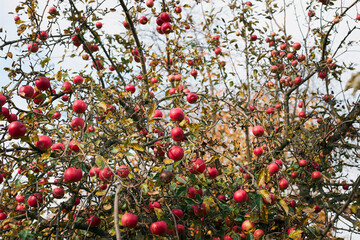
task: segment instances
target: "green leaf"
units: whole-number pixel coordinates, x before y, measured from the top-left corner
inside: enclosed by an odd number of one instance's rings
[[[97,155],[99,156],[96,156],[96,162],[95,160],[96,165],[100,167],[102,170],[105,166],[105,159],[101,156]]]
[[[289,236],[289,238],[293,239],[298,238],[299,238],[303,231],[299,229],[296,229],[292,231],[291,232]]]

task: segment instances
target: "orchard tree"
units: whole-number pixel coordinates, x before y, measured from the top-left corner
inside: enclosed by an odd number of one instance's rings
[[[360,178],[358,173],[360,100],[357,92],[360,80],[351,53],[359,47],[359,0],[283,1],[271,0],[177,1],[74,0],[52,1],[23,0],[9,14],[7,27],[1,30],[0,47],[7,79],[1,79],[0,170],[0,234],[5,239],[294,239],[340,239],[360,232],[359,188]],[[17,36],[8,32],[10,28],[17,28]]]

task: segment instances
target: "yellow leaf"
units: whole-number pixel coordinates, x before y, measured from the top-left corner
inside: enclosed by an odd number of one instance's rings
[[[269,192],[267,190],[263,189],[262,189],[258,191],[260,192],[259,193],[265,200],[266,198],[266,201],[270,203],[271,202],[271,198]]]
[[[164,159],[163,162],[168,165],[168,164],[172,164],[174,161],[170,159]]]
[[[295,229],[290,233],[289,238],[294,239],[300,239],[301,235],[303,231],[299,229]]]
[[[10,59],[11,58],[13,57],[13,54],[10,52],[8,52],[7,55]]]
[[[164,214],[162,210],[163,209],[155,208],[154,209],[155,213],[158,219],[160,220],[161,218]]]
[[[99,104],[98,102],[98,107],[102,108],[104,112],[105,111],[107,110],[107,106],[106,103],[102,102],[100,102]]]
[[[136,150],[143,152],[144,151],[143,147],[138,144],[134,143],[130,143],[129,145],[128,143],[128,147],[130,147]]]
[[[282,207],[286,213],[286,215],[288,215],[289,209],[289,208],[286,202],[282,199],[279,201],[279,203]]]
[[[148,114],[147,115],[150,120],[154,115],[156,107],[156,105],[154,102],[149,109]]]
[[[258,177],[257,180],[257,185],[260,186],[269,181],[270,180],[270,176],[268,168],[263,168],[260,172]]]

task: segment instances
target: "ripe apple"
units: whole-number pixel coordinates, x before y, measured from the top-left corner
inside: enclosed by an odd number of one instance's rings
[[[263,154],[263,150],[262,147],[256,147],[253,152],[254,152],[254,155],[257,156],[261,156]]]
[[[263,136],[264,135],[264,131],[263,127],[258,125],[258,126],[253,127],[252,131],[254,135],[254,136],[259,137]]]
[[[85,125],[85,123],[84,119],[81,118],[81,117],[77,117],[73,119],[70,124],[71,128],[75,131],[79,131],[83,129]]]
[[[32,52],[35,53],[38,51],[39,47],[37,43],[35,42],[30,42],[28,45],[27,49]]]
[[[146,6],[150,8],[152,8],[154,5],[154,1],[152,0],[147,0],[146,2]]]
[[[198,98],[197,94],[193,93],[189,93],[188,95],[187,93],[187,101],[192,104],[192,103],[196,103],[198,99]]]
[[[162,236],[166,235],[168,229],[167,228],[167,223],[164,221],[160,221],[152,223],[150,227],[150,231],[151,231],[153,235],[157,235]]]
[[[268,166],[270,174],[276,174],[280,169],[278,164],[274,162],[272,164],[271,162]]]
[[[101,22],[96,22],[96,24],[95,24],[98,29],[101,29],[103,25]]]
[[[197,75],[197,71],[195,70],[193,70],[190,72],[191,76],[196,77]]]
[[[111,181],[111,180],[113,176],[113,172],[108,168],[106,167],[100,171],[99,174],[99,179],[104,182],[108,182]]]
[[[188,197],[191,198],[195,198],[196,196],[196,194],[198,194],[202,197],[203,196],[203,192],[201,188],[200,187],[197,191],[194,187],[190,187],[188,191]]]
[[[163,116],[162,112],[159,110],[155,110],[154,114],[152,118],[162,118]]]
[[[129,213],[125,213],[122,217],[121,219],[121,223],[124,227],[131,228],[135,228],[138,222],[138,219],[136,215]]]
[[[240,203],[247,202],[249,199],[248,193],[244,190],[239,190],[235,192],[234,195],[234,200],[238,203]]]
[[[306,113],[302,111],[300,112],[299,112],[298,116],[301,118],[305,118],[306,117]]]
[[[38,38],[43,41],[45,41],[48,37],[48,35],[46,31],[42,31],[38,34]]]
[[[35,81],[35,85],[38,90],[48,90],[46,89],[50,88],[50,80],[48,78],[44,77],[37,77],[39,78]]]
[[[311,17],[315,16],[315,11],[314,10],[310,10],[308,11],[308,15],[311,19]]]
[[[51,147],[52,145],[52,139],[50,137],[43,135],[41,136],[40,136],[38,141],[36,143],[36,147],[41,150],[44,151],[45,151]]]
[[[81,113],[85,113],[86,109],[87,109],[87,105],[84,101],[80,100],[75,100],[77,101],[74,101],[72,109],[73,109],[73,111],[80,114]]]
[[[21,19],[20,18],[19,16],[15,16],[14,19],[15,22]]]
[[[154,202],[150,202],[148,206],[150,211],[150,212],[154,212],[154,208],[161,209],[162,208],[160,203],[156,201]]]
[[[11,137],[16,139],[25,136],[27,130],[25,124],[19,121],[15,121],[11,123],[10,123],[8,127],[8,132]]]
[[[255,226],[255,224],[249,220],[245,220],[242,224],[242,230],[246,232],[252,232],[250,231],[254,230]]]
[[[147,17],[145,16],[143,16],[139,18],[139,22],[143,25],[145,25],[148,21]]]
[[[90,218],[88,218],[86,223],[91,227],[95,227],[99,225],[100,225],[101,221],[101,219],[100,219],[95,215],[90,215]]]
[[[84,78],[78,75],[76,75],[73,79],[74,84],[78,85],[83,83],[84,80],[82,79]]]
[[[302,167],[306,167],[307,163],[307,161],[303,159],[299,160],[299,166]]]
[[[312,179],[315,180],[319,180],[323,177],[322,176],[321,172],[317,171],[313,171],[315,172],[312,172]]]
[[[66,169],[64,173],[64,178],[65,182],[70,183],[76,182],[80,181],[83,175],[82,170],[74,167],[69,167],[71,168]]]
[[[40,193],[34,193],[33,195],[29,196],[28,201],[29,206],[36,208],[41,204],[43,203],[42,194]]]
[[[56,15],[57,13],[57,9],[54,7],[50,7],[48,12],[49,12],[50,15]]]
[[[125,86],[125,91],[133,93],[137,90],[136,89],[134,85],[129,84]]]
[[[293,49],[296,50],[300,50],[301,46],[301,44],[297,42],[296,41],[293,45]]]
[[[255,230],[254,235],[255,239],[257,239],[257,240],[261,238],[264,234],[264,231],[260,229],[256,229],[258,230]]]
[[[97,167],[92,167],[89,172],[89,174],[91,177],[96,176],[98,176],[101,169]]]
[[[26,98],[29,99],[33,97],[34,93],[34,88],[29,85],[25,85],[20,87],[18,92],[19,94],[22,98]],[[6,97],[5,100],[6,102]]]
[[[161,26],[161,31],[166,34],[170,34],[168,33],[172,32],[172,25],[168,22],[164,22]]]
[[[298,175],[296,171],[295,171],[291,173],[291,176],[292,178],[296,178]]]
[[[298,85],[302,83],[302,78],[299,76],[294,78],[294,83]]]
[[[53,192],[53,197],[59,199],[63,197],[65,193],[64,189],[62,188],[54,188],[52,192]]]
[[[52,145],[51,148],[53,150],[63,150],[61,151],[65,150],[65,148],[63,144],[64,143],[56,143]]]
[[[253,34],[252,36],[251,34],[250,40],[252,41],[256,41],[257,39],[257,35]]]
[[[24,202],[25,198],[25,196],[21,195],[19,195],[15,197],[15,200],[19,202],[19,203]]]
[[[25,206],[21,204],[20,204],[16,206],[15,211],[16,213],[20,213],[21,214],[25,213]]]
[[[274,113],[275,111],[276,110],[272,107],[269,107],[266,111],[267,114],[270,115]]]
[[[70,93],[72,90],[72,84],[68,81],[67,81],[63,83],[62,88],[63,92],[66,93]]]
[[[189,167],[189,171],[194,174],[200,174],[204,172],[206,168],[206,166],[204,160],[199,158],[195,158],[190,160],[191,162]]]
[[[208,178],[211,179],[215,179],[218,175],[218,170],[216,168],[208,167],[207,168]]]
[[[289,184],[289,182],[284,178],[280,180],[279,183],[279,188],[282,190],[284,190],[288,188]]]
[[[80,152],[80,145],[81,143],[79,141],[75,140],[71,140],[69,144],[69,148],[73,151],[76,152]]]
[[[174,141],[182,141],[184,138],[184,133],[182,129],[183,128],[178,127],[174,127],[171,131],[171,136]]]
[[[172,211],[176,218],[178,220],[183,218],[183,211],[180,209],[172,209]]]
[[[184,156],[184,151],[182,147],[176,146],[174,146],[170,148],[167,154],[167,156],[171,159],[175,161],[180,161]]]
[[[169,115],[171,120],[175,121],[180,122],[184,119],[185,116],[182,109],[180,108],[173,108],[172,110],[171,108]]]
[[[118,170],[117,173],[121,178],[127,178],[129,174],[130,171],[129,170],[127,166],[125,165],[121,165]]]

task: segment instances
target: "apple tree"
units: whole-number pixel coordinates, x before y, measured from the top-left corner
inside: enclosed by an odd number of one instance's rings
[[[0,43],[4,77],[1,82],[0,149],[0,232],[4,239],[296,239],[343,239],[350,234],[360,234],[358,143],[360,105],[358,92],[360,76],[355,70],[357,56],[350,57],[359,45],[360,14],[356,12],[360,5],[359,0],[279,1],[179,1],[72,0],[56,1],[20,0],[9,16],[8,28],[16,28],[16,34],[1,28]]]

